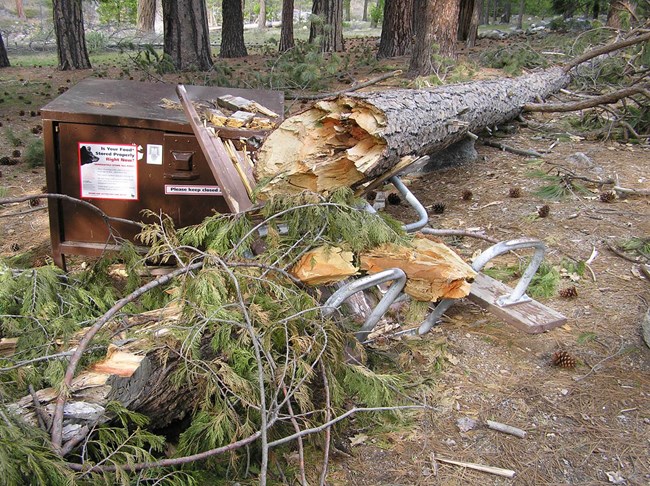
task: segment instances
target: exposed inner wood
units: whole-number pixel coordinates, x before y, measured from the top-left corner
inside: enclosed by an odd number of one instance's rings
[[[417,300],[435,302],[445,298],[463,298],[469,294],[471,283],[476,275],[475,271],[455,253],[445,245],[423,235],[417,235],[411,248],[392,244],[387,244],[377,247],[372,251],[360,255],[361,269],[371,274],[392,268],[400,268],[406,273],[407,277],[405,292]]]

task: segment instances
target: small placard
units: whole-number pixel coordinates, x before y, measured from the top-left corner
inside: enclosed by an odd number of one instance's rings
[[[148,144],[147,147],[147,154],[146,163],[152,165],[163,165],[163,159],[162,152],[163,154],[163,149],[162,145]]]
[[[191,195],[208,196],[221,195],[222,193],[218,185],[165,185],[165,195]]]

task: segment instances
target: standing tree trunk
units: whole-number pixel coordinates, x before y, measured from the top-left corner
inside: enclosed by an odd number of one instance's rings
[[[517,29],[522,30],[523,28],[523,19],[525,7],[525,0],[520,0],[518,17],[517,24]]]
[[[504,7],[504,11],[501,17],[501,22],[507,24],[511,23],[510,22],[511,16],[511,0],[506,0]]]
[[[436,51],[439,55],[453,59],[456,57],[455,44],[458,30],[459,12],[459,6],[460,0],[414,0],[414,32],[415,42],[409,67],[409,75],[413,77],[430,75],[434,68],[432,55],[436,45]]]
[[[157,0],[138,0],[137,7],[137,30],[144,33],[153,33],[155,29],[156,1]]]
[[[362,17],[362,21],[367,22],[368,20],[368,12],[369,0],[364,0],[363,11]]]
[[[351,19],[351,0],[344,0],[344,5],[345,21],[350,23]]]
[[[26,17],[24,9],[23,0],[15,0],[16,10],[16,15],[22,20],[26,19]]]
[[[279,50],[281,52],[285,52],[293,48],[295,45],[293,29],[293,20],[294,0],[283,0],[282,13],[282,19],[280,39]]]
[[[632,21],[635,17],[636,6],[635,3],[629,0],[612,0],[607,18],[607,26],[611,28],[619,30],[623,28],[629,28]]]
[[[377,57],[379,59],[405,55],[409,52],[412,44],[413,0],[386,0],[382,28],[380,42]]]
[[[460,0],[458,28],[458,33],[457,40],[467,43],[468,47],[472,47],[475,42],[476,32],[472,32],[473,30],[477,30],[481,11],[482,0]],[[473,33],[474,42],[470,45],[469,41]],[[477,15],[476,19],[474,19],[474,15]]]
[[[212,66],[206,5],[204,0],[163,0],[164,46],[164,53],[170,57],[175,68],[182,71],[191,70],[209,70]]]
[[[260,0],[260,9],[258,19],[258,29],[265,29],[266,27],[266,22],[267,18],[266,11],[266,0]],[[242,13],[242,17],[243,19],[243,15]]]
[[[53,14],[54,28],[57,41],[57,51],[59,63],[59,69],[63,70],[86,69],[91,69],[91,64],[88,56],[85,39],[83,16],[81,0],[53,0]]]
[[[322,14],[323,18],[323,24],[318,30],[318,26],[314,29],[314,22],[312,22],[312,29],[316,30],[314,35],[310,31],[310,42],[314,40],[318,34],[321,38],[321,52],[339,52],[344,51],[344,47],[342,27],[343,19],[343,0],[314,0],[314,9],[318,8],[321,9],[318,15]]]
[[[313,0],[312,9],[312,18],[310,24],[310,28],[309,43],[314,43],[316,39],[322,36],[324,32],[324,16],[325,0]]]
[[[220,53],[220,57],[225,58],[234,58],[247,56],[247,50],[244,41],[244,30],[242,4],[240,0],[222,0],[222,13],[223,17],[222,34]]]
[[[0,68],[4,67],[8,67],[11,65],[10,64],[5,46],[2,36],[2,35],[0,31]]]

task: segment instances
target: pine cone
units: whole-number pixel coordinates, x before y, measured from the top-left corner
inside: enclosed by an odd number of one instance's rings
[[[436,214],[441,214],[445,212],[446,207],[444,203],[435,203],[432,207],[433,213]]]
[[[538,208],[538,216],[541,218],[546,218],[550,213],[550,208],[548,205],[544,205]]]
[[[566,351],[558,351],[553,354],[552,361],[554,365],[559,367],[568,368],[575,368],[577,362],[576,358]]]
[[[472,200],[473,196],[472,190],[466,189],[462,192],[462,199],[466,201],[468,201]]]
[[[579,295],[575,286],[570,286],[559,291],[559,295],[564,298],[569,299],[575,298]]]
[[[388,193],[387,200],[388,204],[394,205],[398,205],[401,203],[401,199],[399,195],[394,193],[390,193],[389,195]]]
[[[517,187],[513,187],[509,189],[509,197],[512,198],[519,198],[522,196],[522,192],[521,188]]]
[[[616,193],[613,191],[607,191],[600,194],[600,201],[605,203],[609,203],[613,202],[616,198]]]

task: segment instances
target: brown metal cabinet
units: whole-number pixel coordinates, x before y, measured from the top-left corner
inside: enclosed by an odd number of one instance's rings
[[[93,205],[111,217],[142,221],[141,212],[145,209],[169,215],[178,227],[196,224],[214,212],[230,212],[182,109],[171,108],[163,100],[178,102],[174,85],[93,79],[87,79],[74,86],[42,109],[48,192],[80,199]],[[49,200],[49,214],[53,257],[56,264],[65,268],[65,254],[98,255],[117,246],[120,238],[133,241],[139,227],[127,223],[111,222],[111,231],[99,213],[72,201],[63,198]],[[209,102],[227,93],[253,100],[279,114],[283,113],[283,95],[279,92],[192,86],[186,86],[191,101]],[[222,128],[219,132],[220,137],[240,140],[255,136],[265,136],[264,132],[242,129]]]

